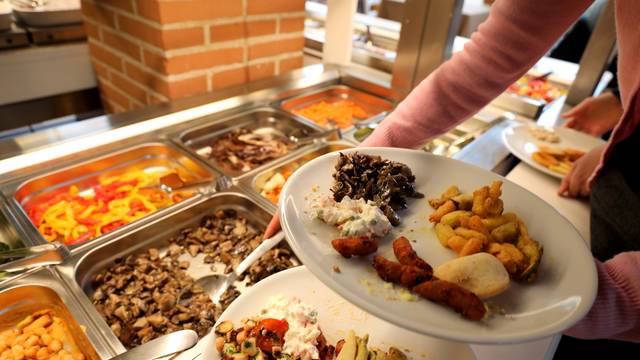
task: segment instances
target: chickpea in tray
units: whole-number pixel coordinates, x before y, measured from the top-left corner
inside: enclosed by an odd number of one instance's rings
[[[509,274],[513,279],[531,282],[536,279],[543,251],[542,246],[530,236],[524,221],[514,213],[504,211],[504,203],[500,198],[502,194],[502,181],[495,181],[489,186],[480,187],[471,194],[464,194],[454,185],[445,190],[439,198],[429,199],[429,203],[435,210],[429,217],[429,221],[435,224],[435,232],[442,245],[453,250],[463,257],[482,252],[488,253],[496,257],[502,263]]]
[[[262,241],[262,232],[234,209],[219,209],[211,216],[204,217],[199,226],[184,229],[170,239],[168,249],[149,248],[144,252],[130,255],[116,260],[115,264],[95,276],[93,285],[96,290],[91,296],[93,304],[126,348],[132,348],[162,335],[183,329],[195,330],[201,338],[209,332],[220,315],[232,301],[240,295],[240,290],[232,285],[222,296],[219,304],[213,303],[209,296],[190,274],[190,268],[195,265],[211,267],[211,273],[230,272]],[[295,266],[292,253],[285,245],[272,249],[255,262],[239,280],[238,286],[247,287],[276,272]]]
[[[310,360],[314,359],[327,360],[402,360],[407,359],[406,355],[396,347],[391,347],[386,351],[368,345],[369,335],[359,337],[350,329],[346,338],[336,342],[335,346],[329,343],[322,330],[318,320],[318,311],[310,305],[302,302],[298,298],[279,295],[268,300],[266,305],[258,314],[243,320],[237,329],[231,320],[226,320],[219,323],[215,330],[217,336],[215,341],[216,349],[224,360],[265,360],[269,359],[288,360]]]
[[[27,359],[72,360],[82,360],[86,358],[75,342],[65,321],[55,313],[54,309],[44,309],[36,311],[25,317],[12,327],[0,331],[0,360]]]

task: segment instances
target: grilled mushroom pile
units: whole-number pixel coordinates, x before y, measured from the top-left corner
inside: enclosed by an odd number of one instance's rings
[[[203,218],[199,227],[188,228],[183,230],[176,236],[168,241],[179,249],[183,248],[193,257],[201,253],[205,254],[204,263],[225,263],[225,273],[229,273],[254,249],[262,242],[262,235],[243,217],[238,215],[237,211],[231,209],[217,210],[214,215]],[[168,251],[173,251],[171,246]]]
[[[341,153],[337,162],[333,176],[334,184],[331,190],[334,195],[334,199],[339,202],[346,196],[355,199],[373,200],[395,227],[401,223],[396,211],[406,208],[406,198],[421,198],[425,196],[414,188],[415,177],[410,168],[404,164],[384,159],[380,157],[355,152],[346,154]]]
[[[244,128],[240,128],[232,131],[215,140],[211,146],[212,149],[209,157],[214,159],[222,166],[228,169],[239,171],[248,171],[276,158],[283,156],[296,146],[283,137],[268,133],[256,133]]]
[[[231,272],[262,240],[261,232],[257,231],[247,220],[232,209],[217,210],[213,216],[204,217],[199,227],[187,228],[171,239],[165,256],[161,256],[159,250],[150,248],[147,252],[118,259],[114,265],[96,276],[94,283],[96,289],[91,300],[126,348],[132,348],[161,335],[182,329],[193,329],[202,337],[209,331],[218,317],[241,293],[232,285],[222,297],[219,305],[214,304],[200,286],[185,271],[191,264],[180,255],[188,254],[192,257],[202,254],[205,263],[224,264],[226,273]],[[294,266],[293,253],[285,244],[269,251],[253,264],[241,279],[249,286],[270,275]]]
[[[95,277],[96,290],[92,296],[93,303],[126,348],[130,349],[165,334],[184,329],[196,330],[199,336],[204,336],[211,328],[221,312],[197,283],[183,271],[189,266],[188,262],[178,261],[177,256],[172,255],[161,257],[157,249],[149,249],[146,253],[133,255],[117,260],[115,265]]]

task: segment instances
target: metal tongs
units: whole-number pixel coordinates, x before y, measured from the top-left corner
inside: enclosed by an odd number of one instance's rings
[[[68,249],[63,243],[56,242],[45,244],[31,247],[16,249],[0,253],[0,260],[11,260],[6,264],[0,265],[0,272],[15,273],[39,267],[51,265],[56,265],[62,263],[70,254]],[[18,260],[11,261],[13,258]]]

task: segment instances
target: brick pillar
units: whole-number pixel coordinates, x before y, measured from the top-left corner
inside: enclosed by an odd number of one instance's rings
[[[103,102],[108,112],[118,112],[138,108],[148,104],[172,100],[278,75],[302,66],[304,39],[304,0],[81,0],[93,66],[97,76]]]

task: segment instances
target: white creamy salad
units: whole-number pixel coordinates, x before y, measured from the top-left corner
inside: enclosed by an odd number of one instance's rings
[[[294,297],[285,297],[283,294],[270,298],[267,304],[261,311],[261,317],[285,320],[289,323],[289,328],[284,337],[284,343],[282,352],[303,360],[319,359],[319,353],[317,347],[317,339],[321,332],[318,324],[317,315],[317,310]]]
[[[381,237],[389,233],[392,229],[392,225],[384,214],[376,205],[373,201],[366,201],[363,199],[354,200],[347,196],[343,198],[340,202],[336,202],[331,195],[319,193],[313,193],[308,196],[308,211],[310,211],[311,215],[330,225],[334,225],[340,230],[341,236],[356,236]]]

